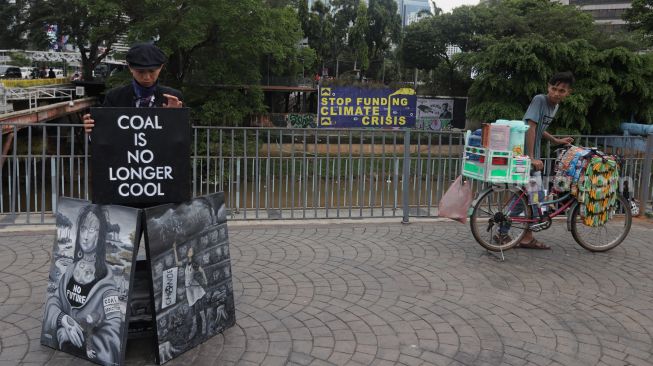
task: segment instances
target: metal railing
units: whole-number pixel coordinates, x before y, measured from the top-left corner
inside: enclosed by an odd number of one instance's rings
[[[243,220],[396,217],[406,223],[412,217],[436,217],[439,201],[453,179],[460,174],[464,135],[456,132],[434,132],[410,130],[341,130],[266,128],[197,127],[193,127],[191,163],[193,195],[198,196],[223,190],[232,219]],[[80,125],[58,124],[38,124],[18,130],[19,126],[13,126],[14,140],[7,133],[0,138],[0,183],[0,223],[49,223],[58,196],[90,199],[89,145]],[[624,158],[621,176],[625,176],[632,196],[651,196],[651,149],[646,153],[632,147],[646,145],[648,139],[634,136],[576,136],[579,145],[595,146],[608,153],[617,153]],[[548,145],[544,159],[547,171],[551,170],[555,158]],[[653,147],[653,136],[649,136],[649,145]]]
[[[29,110],[35,109],[38,105],[38,100],[64,99],[73,100],[75,96],[75,88],[63,88],[49,87],[47,88],[10,88],[5,90],[5,102],[10,101],[27,100],[29,103]]]

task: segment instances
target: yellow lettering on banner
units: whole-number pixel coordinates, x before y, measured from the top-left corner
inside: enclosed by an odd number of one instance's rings
[[[405,116],[393,117],[386,117],[375,115],[370,116],[362,116],[361,121],[362,125],[367,126],[401,126],[406,125],[407,121]]]
[[[345,104],[347,105],[351,103],[352,99],[350,98],[345,98]]]
[[[358,105],[362,104],[362,99],[361,97],[357,97],[356,99],[356,103],[354,104]]]
[[[326,98],[325,97],[321,98],[321,104],[324,105],[328,104],[328,99],[330,98]]]
[[[357,106],[354,113],[356,115],[362,115],[363,113],[362,108],[359,106]]]
[[[327,116],[329,115],[329,111],[328,107],[324,106],[322,106],[320,110],[320,114],[323,116]]]
[[[372,108],[372,113],[370,114],[375,115],[379,115],[380,113],[380,108],[377,106],[376,106]]]
[[[343,110],[343,115],[353,115],[354,107],[352,106],[345,106]]]
[[[407,106],[408,104],[408,99],[406,98],[391,98],[392,100],[392,106]]]

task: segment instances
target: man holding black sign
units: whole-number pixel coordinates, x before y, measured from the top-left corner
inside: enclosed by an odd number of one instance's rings
[[[130,84],[107,91],[103,106],[92,108],[90,113],[83,116],[84,129],[93,140],[90,151],[93,158],[91,163],[93,202],[100,204],[120,204],[135,207],[149,207],[157,204],[182,202],[190,198],[189,158],[190,154],[190,131],[188,123],[188,109],[183,107],[181,92],[158,84],[158,78],[166,59],[164,53],[153,44],[141,43],[131,47],[126,56],[133,79]]]
[[[112,89],[106,95],[102,107],[150,107],[179,108],[183,107],[181,91],[158,84],[158,78],[166,59],[165,54],[156,46],[146,43],[140,43],[131,47],[126,56],[126,60],[133,78],[131,84]],[[95,124],[90,114],[85,114],[82,119],[86,133],[90,134]]]

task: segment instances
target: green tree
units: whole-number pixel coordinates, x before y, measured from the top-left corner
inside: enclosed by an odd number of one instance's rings
[[[430,94],[451,95],[466,95],[470,82],[470,69],[464,65],[463,58],[448,51],[449,46],[456,46],[467,51],[478,50],[480,41],[471,35],[480,33],[473,20],[479,16],[472,17],[468,11],[459,11],[454,14],[443,14],[437,13],[433,16],[426,17],[406,27],[402,47],[402,55],[405,67],[416,68],[427,72],[422,75],[429,75],[426,93]]]
[[[3,29],[3,32],[0,32],[0,49],[4,49],[25,48],[24,39],[22,38],[23,26],[21,7],[25,1],[11,2],[7,0],[0,0],[0,29]]]
[[[209,0],[200,0],[163,2],[147,0],[134,18],[147,14],[143,21],[131,29],[130,38],[134,40],[158,39],[157,43],[169,56],[169,62],[162,76],[166,83],[182,89],[189,105],[196,106],[196,117],[206,124],[218,124],[243,120],[249,114],[264,111],[262,90],[254,85],[260,84],[263,70],[274,75],[293,75],[301,69],[301,51],[297,46],[302,34],[300,23],[295,10],[289,7],[271,7],[259,0],[243,0],[236,2],[225,2]]]
[[[311,48],[315,49],[318,57],[318,64],[324,65],[340,62],[340,74],[352,70],[344,68],[342,61],[346,61],[348,66],[354,66],[357,72],[361,70],[360,76],[362,78],[374,60],[375,69],[371,73],[379,74],[383,65],[383,57],[388,53],[393,42],[398,42],[400,38],[400,18],[397,12],[397,6],[394,0],[369,0],[369,7],[358,0],[334,0],[327,5],[321,1],[315,1],[312,8],[308,12],[306,3],[300,0],[298,7],[298,12],[304,33]]]
[[[308,7],[308,0],[298,0],[298,15],[302,29],[303,33],[305,36],[308,34],[309,26],[309,20],[310,14],[309,16],[310,11]]]
[[[369,0],[368,13],[369,29],[367,33],[367,41],[370,52],[370,58],[375,60],[384,57],[390,49],[392,44],[398,44],[401,37],[401,19],[398,13],[397,4],[394,0]]]
[[[628,22],[630,29],[640,30],[650,35],[653,34],[653,0],[633,0],[631,3],[631,7],[624,13],[624,19]]]
[[[402,55],[405,66],[411,68],[417,68],[423,70],[431,70],[437,67],[442,61],[443,57],[446,53],[446,39],[444,39],[444,35],[439,26],[439,17],[431,17],[415,22],[406,27],[402,47]]]
[[[339,46],[336,36],[334,18],[331,12],[331,8],[320,0],[316,0],[313,4],[313,6],[308,14],[308,19],[302,22],[306,22],[306,27],[304,33],[308,40],[309,46],[316,51],[318,59],[318,64],[324,65],[325,61],[336,57],[337,53],[333,51]]]
[[[368,9],[364,2],[361,1],[358,6],[356,19],[350,33],[350,45],[354,51],[355,59],[359,62],[360,76],[362,78],[369,66],[369,53],[368,46],[366,42],[367,33],[369,32],[369,23],[367,15]]]
[[[49,45],[44,24],[39,23],[35,25],[31,23],[30,14],[30,10],[35,8],[36,4],[36,0],[18,0],[12,1],[4,0],[0,0],[0,29],[4,30],[0,35],[0,49],[44,49]]]
[[[74,44],[80,52],[83,76],[87,80],[93,80],[92,71],[112,50],[119,37],[137,20],[126,16],[134,6],[140,6],[139,2],[134,2],[127,0],[35,0],[30,7],[30,22],[32,29],[38,30],[49,24],[56,24],[60,34],[69,36],[70,42]]]
[[[547,79],[556,71],[572,70],[578,79],[574,94],[568,98],[553,127],[586,132],[605,132],[616,128],[620,121],[635,116],[643,120],[651,119],[651,58],[634,53],[632,39],[616,39],[598,31],[591,17],[575,8],[544,0],[504,0],[457,8],[451,13],[426,18],[407,28],[402,46],[403,60],[407,66],[429,71],[432,76],[432,91],[460,94],[466,89],[471,101],[468,116],[475,120],[490,121],[500,118],[521,118],[532,97],[538,93],[545,92]],[[457,45],[462,53],[451,56],[443,52],[443,45]]]

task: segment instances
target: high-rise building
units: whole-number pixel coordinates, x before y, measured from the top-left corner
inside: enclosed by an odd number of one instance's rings
[[[631,7],[631,0],[560,0],[560,3],[579,7],[583,11],[589,13],[593,17],[596,24],[600,26],[604,31],[613,33],[625,29],[626,23],[622,18],[626,10]]]
[[[396,0],[397,2],[399,12],[401,16],[402,23],[402,27],[404,27],[415,21],[416,21],[420,18],[419,13],[423,10],[431,12],[431,8],[429,0]]]

